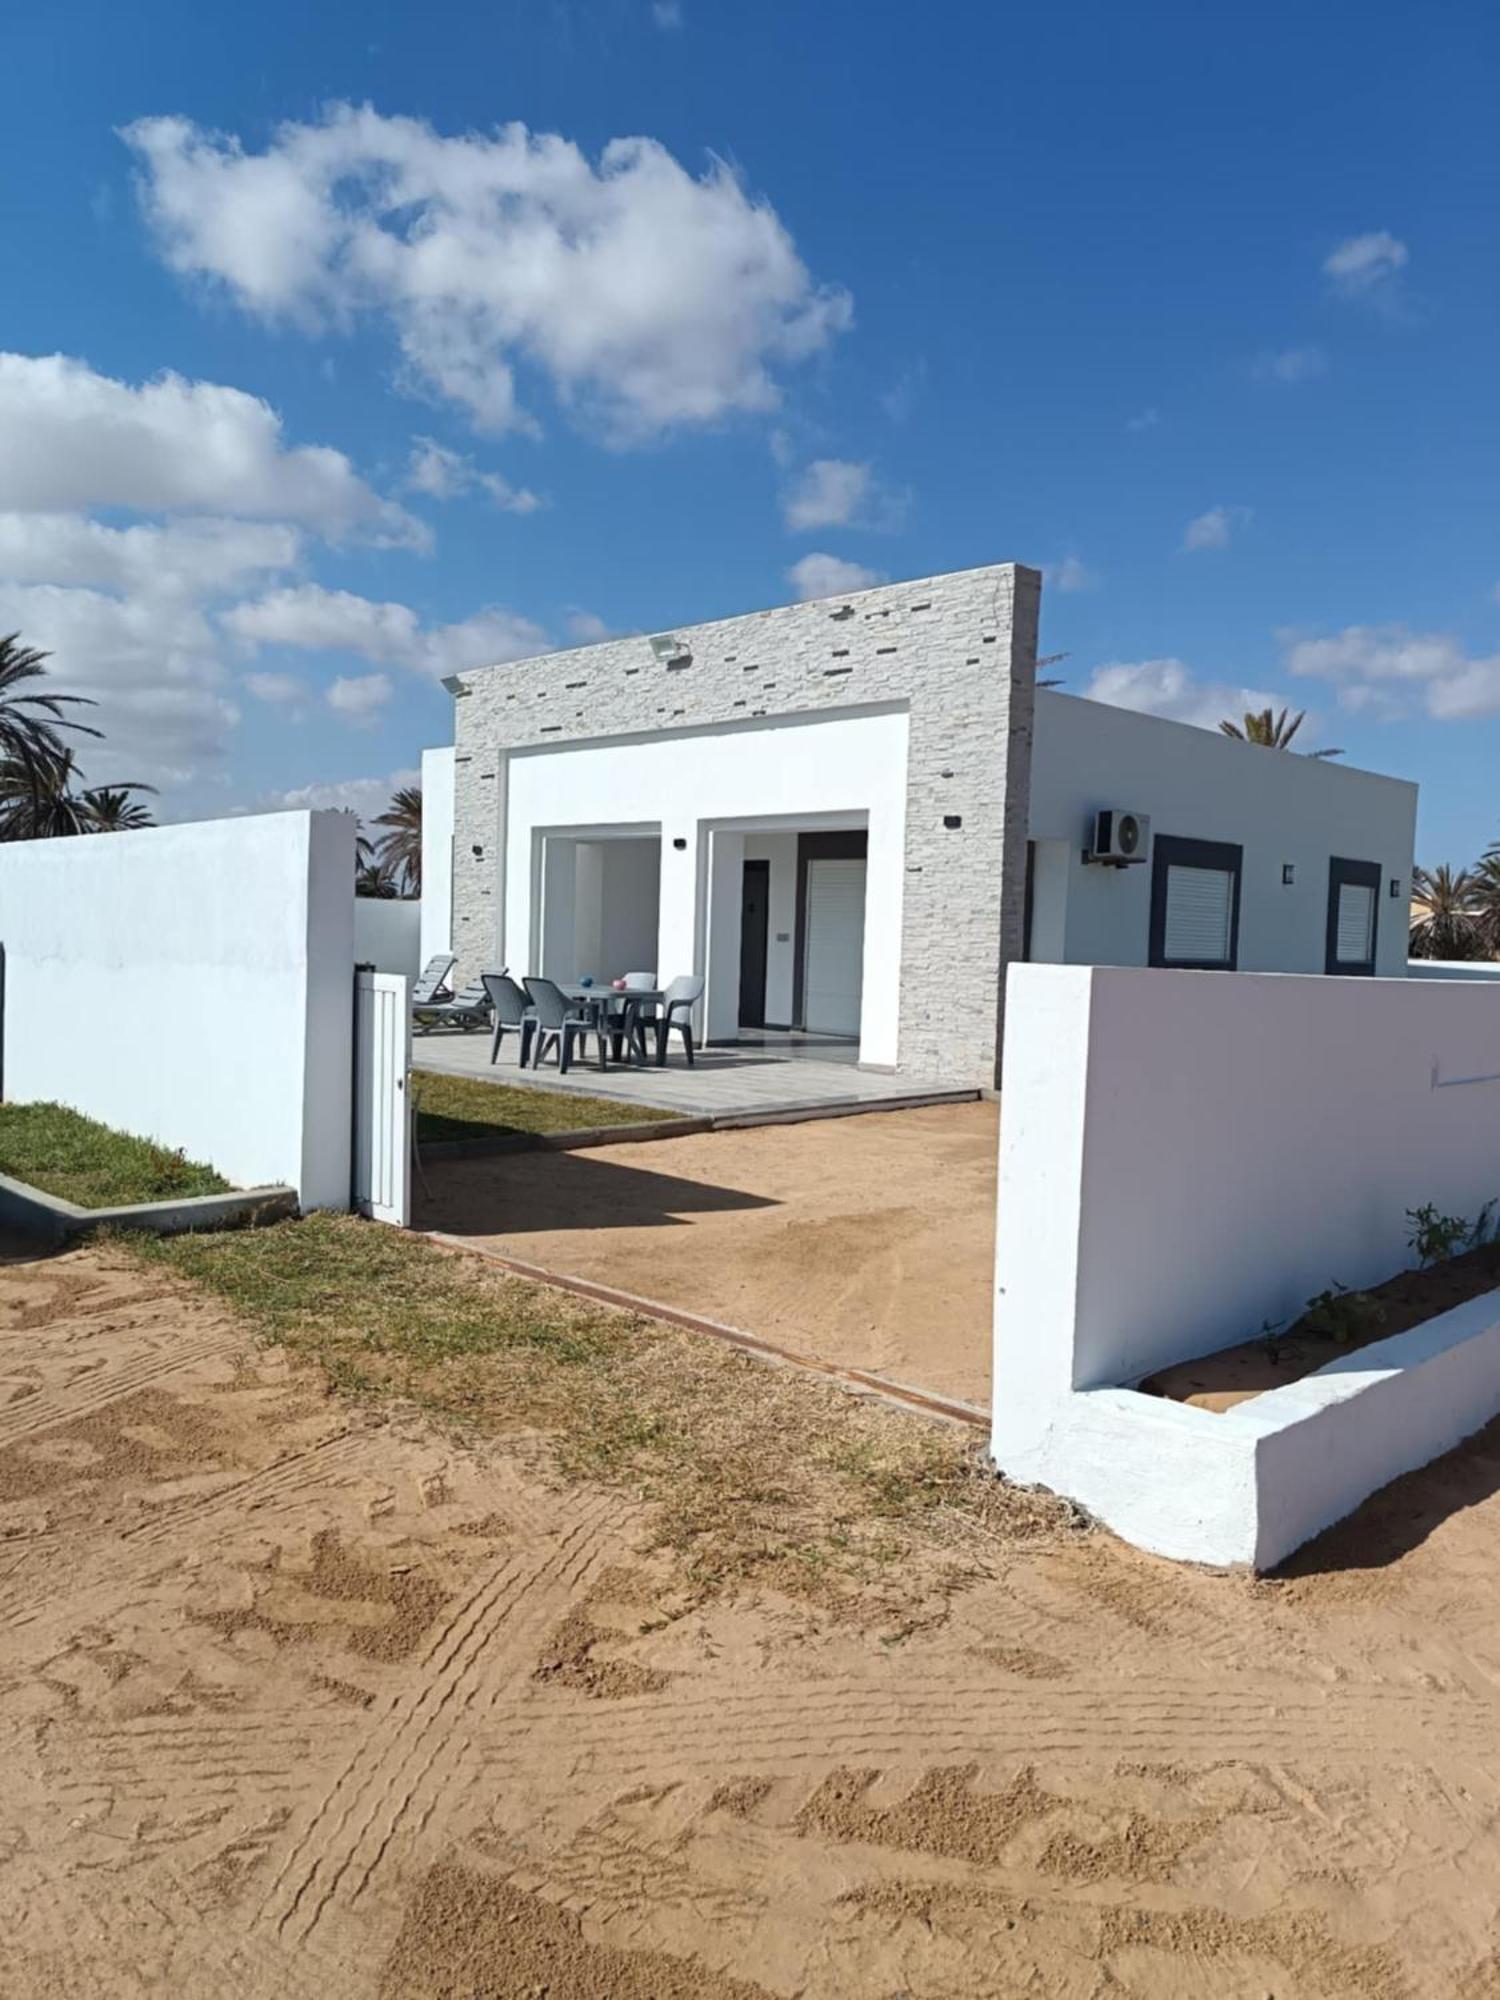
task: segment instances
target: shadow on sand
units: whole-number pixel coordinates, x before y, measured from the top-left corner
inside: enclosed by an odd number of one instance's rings
[[[1500,1490],[1500,1421],[1498,1417],[1450,1452],[1378,1490],[1349,1515],[1303,1546],[1270,1574],[1280,1580],[1388,1567],[1411,1552],[1454,1515],[1484,1502]]]
[[[416,1226],[461,1235],[520,1237],[545,1231],[678,1227],[693,1214],[770,1208],[780,1205],[768,1197],[602,1159],[595,1152],[524,1152],[488,1160],[434,1162],[427,1170],[428,1189],[417,1191]]]

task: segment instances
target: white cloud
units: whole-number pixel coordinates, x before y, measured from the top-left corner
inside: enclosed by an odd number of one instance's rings
[[[782,503],[787,528],[799,532],[849,524],[860,511],[872,491],[872,472],[869,464],[835,459],[820,459],[808,465]]]
[[[889,389],[881,393],[878,399],[883,410],[892,423],[902,425],[909,421],[915,407],[926,386],[928,370],[925,359],[919,358],[917,362],[906,368]]]
[[[31,511],[76,511],[113,506],[145,513],[190,512],[302,523],[333,539],[352,534],[398,546],[424,546],[429,538],[422,525],[368,488],[343,453],[324,446],[287,447],[280,418],[268,403],[235,388],[165,374],[138,387],[100,374],[74,358],[0,353],[0,508]]]
[[[1076,554],[1070,553],[1057,563],[1045,566],[1043,571],[1045,582],[1060,593],[1069,594],[1089,591],[1097,587],[1100,580],[1096,572],[1091,571]]]
[[[1251,516],[1251,510],[1243,507],[1228,507],[1220,505],[1209,509],[1189,522],[1184,532],[1182,547],[1185,551],[1221,550],[1228,547],[1235,531],[1247,524]]]
[[[366,824],[387,807],[396,791],[421,784],[421,774],[416,768],[403,768],[387,775],[317,783],[263,795],[255,804],[254,810],[342,810],[352,812]]]
[[[780,219],[719,159],[695,177],[649,137],[610,141],[595,164],[572,142],[513,123],[486,134],[444,137],[423,121],[336,104],[316,124],[284,123],[261,154],[179,117],[145,118],[123,130],[142,167],[142,204],[168,263],[179,272],[220,280],[246,309],[310,327],[348,323],[367,311],[389,316],[410,373],[493,432],[529,424],[515,382],[518,366],[539,369],[559,396],[621,442],[778,403],[777,369],[817,353],[852,322],[847,292],[815,284]]]
[[[1337,245],[1324,261],[1322,270],[1337,290],[1350,297],[1368,297],[1388,289],[1409,262],[1409,247],[1388,231],[1380,230],[1349,238]]]
[[[328,707],[337,715],[357,727],[373,727],[378,718],[378,711],[389,703],[394,691],[393,684],[386,674],[379,672],[363,676],[336,678],[326,691],[325,698]]]
[[[515,488],[498,473],[480,471],[469,457],[424,436],[414,439],[406,479],[407,488],[435,499],[454,499],[476,490],[484,491],[501,509],[524,514],[534,512],[544,504],[535,493],[525,488]]]
[[[1200,682],[1182,660],[1170,657],[1136,662],[1115,662],[1097,668],[1083,692],[1089,699],[1141,713],[1172,719],[1215,730],[1222,719],[1241,717],[1245,712],[1283,705],[1266,691],[1220,682]]]
[[[254,698],[270,705],[291,706],[304,699],[306,691],[303,683],[294,675],[272,672],[253,672],[245,675],[242,684]]]
[[[1500,654],[1472,657],[1451,634],[1415,632],[1400,624],[1373,627],[1352,625],[1329,637],[1311,637],[1286,630],[1280,633],[1287,669],[1295,676],[1322,679],[1337,686],[1340,705],[1347,710],[1391,717],[1408,714],[1417,706],[1436,720],[1462,720],[1500,713]]]
[[[1126,420],[1125,430],[1135,433],[1144,432],[1157,426],[1160,421],[1160,413],[1155,407],[1147,407]]]
[[[683,11],[679,0],[652,0],[651,12],[656,25],[664,31],[672,31],[680,29],[683,24]]]
[[[258,578],[295,568],[301,554],[301,535],[289,524],[191,518],[165,524],[136,524],[116,528],[79,513],[0,513],[0,575],[16,582],[96,586],[111,590],[210,596],[248,589]]]
[[[1327,372],[1328,364],[1326,354],[1315,344],[1281,350],[1268,350],[1257,356],[1252,366],[1252,373],[1259,380],[1294,386],[1321,376]]]
[[[312,583],[285,588],[230,608],[223,615],[222,626],[242,644],[311,650],[352,652],[376,664],[400,666],[437,677],[474,667],[521,658],[545,650],[550,642],[544,630],[526,618],[498,607],[489,607],[458,623],[424,628],[414,610],[400,602],[380,602]]]
[[[48,669],[58,691],[86,695],[99,705],[83,719],[105,731],[102,743],[83,739],[76,746],[80,763],[93,783],[132,778],[166,785],[182,782],[217,762],[238,717],[219,655],[217,639],[201,608],[179,592],[146,592],[123,598],[94,589],[0,581],[0,632],[20,631],[27,642],[52,655]]]
[[[569,636],[579,645],[599,643],[617,635],[603,618],[590,611],[575,608],[568,613],[565,622]]]
[[[449,499],[463,494],[472,484],[472,461],[464,455],[427,437],[418,437],[413,440],[406,479],[408,488],[435,499]]]
[[[885,581],[882,573],[826,553],[808,553],[785,573],[802,602],[860,591]]]

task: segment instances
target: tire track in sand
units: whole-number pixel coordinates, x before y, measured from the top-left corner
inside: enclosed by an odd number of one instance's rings
[[[415,1690],[395,1697],[293,1840],[268,1893],[260,1916],[282,1936],[310,1937],[336,1896],[350,1903],[366,1891],[398,1835],[424,1832],[441,1803],[455,1813],[473,1786],[458,1770],[470,1760],[476,1722],[530,1675],[537,1647],[604,1560],[603,1537],[620,1512],[615,1499],[597,1495],[577,1503],[559,1499],[558,1512],[566,1517],[546,1550],[511,1552],[488,1567],[435,1633],[414,1676]]]
[[[76,1381],[56,1390],[40,1390],[36,1395],[22,1398],[0,1411],[0,1450],[12,1447],[66,1423],[101,1412],[112,1403],[203,1362],[244,1350],[244,1336],[226,1327],[190,1345],[164,1345],[108,1370],[101,1376],[95,1369],[86,1370],[87,1390],[78,1394]]]

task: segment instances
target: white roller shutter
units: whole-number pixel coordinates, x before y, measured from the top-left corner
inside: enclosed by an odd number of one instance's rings
[[[1366,965],[1373,959],[1376,892],[1370,885],[1344,881],[1339,884],[1335,934],[1335,957],[1338,964]]]
[[[1230,963],[1232,949],[1235,874],[1231,871],[1172,863],[1168,865],[1163,952],[1168,962],[1186,962],[1209,965]]]
[[[804,994],[804,1024],[808,1030],[853,1036],[860,1032],[866,864],[863,859],[813,859],[807,865]]]

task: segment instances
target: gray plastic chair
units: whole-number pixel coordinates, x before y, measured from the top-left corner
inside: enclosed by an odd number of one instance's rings
[[[497,1061],[506,1028],[516,1029],[519,1037],[519,1066],[526,1066],[536,1025],[536,1017],[521,987],[506,973],[485,973],[481,978],[493,1011],[494,1028],[490,1058],[492,1066]]]
[[[411,988],[411,1001],[414,1006],[435,1002],[445,995],[448,976],[456,962],[456,955],[450,952],[433,954]]]
[[[582,1010],[582,1004],[569,998],[554,981],[544,978],[527,977],[524,982],[526,994],[535,1016],[532,1067],[539,1068],[549,1048],[557,1048],[559,1074],[565,1074],[569,1068],[574,1040],[586,1044],[588,1035],[595,1035],[598,1046],[598,1068],[606,1068],[605,1033],[592,1014]]]
[[[690,975],[677,977],[666,987],[662,1013],[657,1025],[659,1059],[665,1060],[673,1027],[681,1033],[688,1065],[692,1066],[695,1060],[690,1011],[704,993],[705,981],[702,975]]]
[[[646,1060],[645,1036],[647,1027],[656,1025],[657,1004],[653,1001],[624,1009],[631,1040],[641,1062]],[[656,990],[658,986],[657,973],[637,971],[624,974],[622,982],[626,994]]]
[[[490,1000],[482,978],[471,982],[452,1000],[412,1005],[413,1033],[430,1032],[436,1027],[447,1026],[462,1029],[471,1029],[489,1025]]]

